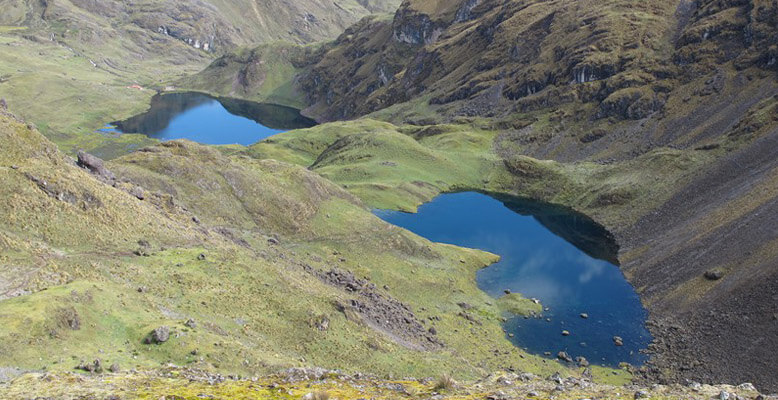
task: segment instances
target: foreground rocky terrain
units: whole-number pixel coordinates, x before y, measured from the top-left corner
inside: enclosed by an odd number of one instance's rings
[[[568,206],[593,217],[613,233],[620,247],[618,260],[651,313],[650,329],[657,339],[652,348],[652,360],[642,373],[650,379],[668,381],[699,379],[709,382],[753,381],[772,390],[778,389],[774,362],[762,355],[778,350],[778,248],[774,228],[778,118],[777,5],[763,1],[654,1],[650,2],[488,1],[404,1],[393,19],[366,18],[328,45],[282,57],[260,46],[247,58],[226,55],[183,85],[207,92],[226,93],[221,83],[252,68],[287,64],[297,72],[287,76],[309,115],[325,121],[357,119],[312,133],[286,135],[253,146],[247,154],[295,161],[346,187],[373,206],[411,209],[441,192],[466,189],[497,191]],[[230,92],[248,98],[263,98],[268,88],[243,80],[245,89]],[[398,163],[392,174],[379,164],[387,159]]]
[[[146,371],[87,376],[72,374],[28,374],[7,387],[0,386],[0,394],[20,398],[56,398],[65,395],[71,398],[124,399],[147,398],[182,399],[186,400],[203,398],[220,399],[358,399],[362,398],[381,399],[473,399],[508,400],[529,398],[540,399],[579,399],[583,398],[624,399],[658,398],[665,399],[713,398],[774,400],[776,396],[762,396],[749,384],[734,386],[714,386],[692,383],[686,386],[677,385],[644,387],[638,386],[616,386],[593,383],[587,378],[564,378],[554,375],[545,378],[527,373],[513,373],[491,374],[477,381],[458,382],[450,378],[424,379],[416,380],[405,378],[390,381],[362,374],[351,375],[320,369],[290,369],[271,376],[248,378],[226,377],[183,368],[169,367],[152,372]]]

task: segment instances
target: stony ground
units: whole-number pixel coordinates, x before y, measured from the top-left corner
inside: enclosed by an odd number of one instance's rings
[[[478,381],[457,381],[447,377],[420,379],[404,378],[388,379],[361,375],[345,375],[339,372],[320,369],[290,369],[275,375],[249,378],[215,375],[195,370],[170,366],[164,369],[113,373],[88,374],[60,373],[22,375],[9,384],[0,386],[0,396],[8,400],[47,399],[100,399],[125,400],[136,399],[175,400],[220,399],[224,400],[257,399],[349,400],[364,399],[507,400],[530,399],[600,399],[615,400],[650,399],[679,400],[683,399],[776,400],[778,396],[761,395],[751,384],[710,386],[692,382],[687,385],[615,386],[592,383],[588,378],[561,378],[557,375],[542,377],[527,373],[504,373],[492,374]]]

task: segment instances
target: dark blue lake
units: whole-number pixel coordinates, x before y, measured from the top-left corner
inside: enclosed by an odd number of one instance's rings
[[[148,111],[124,121],[115,122],[106,131],[124,133],[139,133],[165,141],[177,139],[186,139],[205,144],[235,144],[250,145],[266,138],[288,130],[311,127],[316,121],[301,116],[299,110],[278,105],[258,103],[228,98],[216,98],[200,93],[172,93],[154,96]]]
[[[640,351],[648,346],[652,338],[644,326],[647,314],[634,290],[615,263],[617,248],[609,233],[585,216],[560,208],[512,198],[497,199],[481,193],[466,192],[443,195],[420,207],[417,214],[378,210],[375,214],[387,221],[434,241],[485,250],[501,256],[501,261],[477,272],[477,283],[481,289],[496,298],[501,296],[506,289],[540,301],[547,309],[541,318],[512,317],[504,325],[514,344],[536,354],[567,352],[573,357],[582,356],[595,364],[614,366],[623,361],[637,366],[647,359]],[[623,337],[624,346],[615,346],[613,336]],[[562,336],[562,330],[570,331],[570,336]],[[581,318],[582,313],[588,314],[588,319]]]

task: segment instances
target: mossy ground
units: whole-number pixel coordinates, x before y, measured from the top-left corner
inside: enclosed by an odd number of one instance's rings
[[[502,296],[497,300],[497,305],[507,313],[515,315],[529,316],[532,315],[540,315],[544,309],[540,302],[525,298],[520,293],[510,293]]]

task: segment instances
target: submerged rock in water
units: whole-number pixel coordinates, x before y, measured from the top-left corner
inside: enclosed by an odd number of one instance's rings
[[[564,351],[560,351],[559,353],[558,351],[557,358],[559,359],[566,362],[573,362],[573,360],[571,356],[566,352]]]

